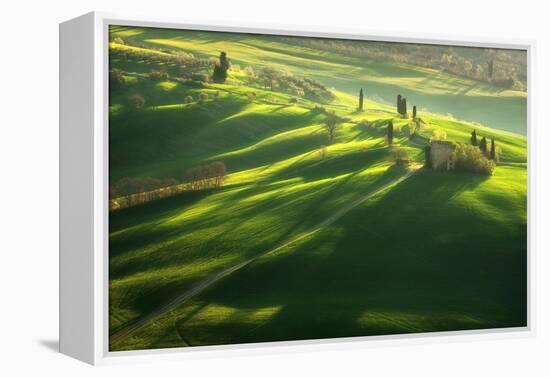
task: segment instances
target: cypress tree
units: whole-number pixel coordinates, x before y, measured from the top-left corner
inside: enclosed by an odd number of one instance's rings
[[[407,114],[407,105],[406,98],[403,98],[402,101],[402,113],[401,113],[405,118]]]
[[[417,113],[417,109],[415,104],[413,107],[413,109],[412,118],[415,119],[416,119]]]
[[[401,112],[402,106],[402,97],[399,93],[397,96],[397,112],[400,114],[402,114],[402,110]]]
[[[484,155],[487,155],[487,142],[485,137],[482,137],[482,138],[479,145],[480,150],[482,151]]]
[[[491,59],[487,62],[488,66],[488,78],[491,79],[492,79],[493,75],[494,61],[495,60]]]
[[[220,53],[219,61],[214,67],[213,75],[212,77],[214,82],[219,83],[223,83],[226,81],[227,77],[227,72],[229,68],[229,62],[227,58],[225,51]]]
[[[495,143],[494,137],[492,137],[491,140],[490,155],[490,159],[492,160],[496,160],[496,156]]]
[[[388,145],[392,145],[393,141],[393,122],[390,120],[387,127],[387,139]]]
[[[477,146],[478,144],[476,130],[473,130],[471,134],[471,143],[473,146]]]
[[[363,95],[363,90],[361,87],[359,94],[359,105],[358,107],[359,111],[363,111],[364,96]]]

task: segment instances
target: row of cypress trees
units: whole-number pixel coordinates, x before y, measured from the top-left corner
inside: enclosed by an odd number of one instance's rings
[[[397,96],[397,112],[403,117],[407,117],[407,100],[399,94]],[[416,120],[417,114],[417,109],[415,104],[412,109],[412,118]]]
[[[406,98],[402,97],[399,93],[397,96],[397,111],[401,116],[406,117],[407,115],[407,103]],[[363,88],[361,88],[359,92],[358,104],[358,108],[359,112],[364,110],[364,95]],[[412,119],[416,119],[417,114],[417,110],[416,105],[414,105],[412,111]]]
[[[407,115],[407,105],[406,98],[402,97],[399,93],[397,96],[397,111],[401,116],[406,117]]]
[[[483,136],[479,142],[478,143],[477,133],[475,129],[471,132],[471,136],[470,140],[472,145],[474,146],[478,146],[485,156],[487,156],[492,160],[496,160],[496,146],[494,137],[491,137],[490,145],[490,149],[488,151],[488,145],[486,137]]]

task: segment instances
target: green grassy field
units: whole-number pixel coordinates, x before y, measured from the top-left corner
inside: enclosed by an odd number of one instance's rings
[[[264,36],[114,27],[111,34],[136,44],[111,43],[112,51],[138,50],[142,58],[111,59],[111,67],[122,70],[126,79],[124,87],[110,91],[110,183],[125,177],[182,178],[189,168],[214,161],[224,161],[229,174],[222,188],[187,193],[110,213],[109,264],[110,350],[123,350],[437,331],[522,326],[526,325],[527,155],[525,94],[414,66],[361,61],[279,42]],[[275,90],[250,85],[243,71],[229,71],[227,83],[198,85],[173,77],[155,81],[146,76],[153,69],[172,69],[171,65],[149,57],[174,54],[182,50],[202,58],[215,58],[225,50],[232,63],[259,69],[269,65],[301,77],[309,77],[331,88],[336,99],[322,103],[294,96]],[[417,169],[424,159],[423,146],[437,128],[445,131],[449,140],[467,143],[473,128],[482,136],[495,137],[503,154],[493,176]],[[406,130],[409,120],[397,117],[393,100],[398,92],[406,96],[410,106],[416,104],[423,122],[411,140]],[[387,120],[394,120],[396,145],[407,150],[413,162],[409,168],[394,165],[384,138]],[[319,104],[342,119],[333,143],[327,142],[324,113],[316,108]],[[128,96],[140,92],[146,100],[144,108],[133,110],[128,107]],[[358,88],[365,88],[365,112],[356,111]],[[184,104],[185,96],[197,97],[207,92],[209,100]]]

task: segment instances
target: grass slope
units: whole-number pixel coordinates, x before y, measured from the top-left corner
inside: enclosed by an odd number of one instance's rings
[[[217,33],[189,31],[182,34],[179,30],[134,28],[113,29],[113,35],[124,36],[136,41],[176,51],[181,50],[200,56],[209,58],[217,56],[220,51],[226,51],[231,61],[242,66],[250,65],[257,69],[267,66],[291,72],[300,77],[309,77],[349,94],[356,95],[360,87],[365,88],[366,97],[384,101],[393,105],[397,92],[407,98],[410,105],[415,104],[433,113],[444,114],[450,113],[461,120],[476,121],[489,127],[526,135],[526,112],[527,106],[525,93],[508,90],[468,79],[454,76],[431,69],[401,64],[387,64],[346,57],[324,52],[320,52],[275,41],[267,36],[261,36],[249,34]]]

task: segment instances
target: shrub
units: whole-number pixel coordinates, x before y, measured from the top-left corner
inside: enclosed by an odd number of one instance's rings
[[[248,100],[251,102],[255,101],[257,97],[255,92],[252,92],[248,94]]]
[[[205,92],[201,92],[199,95],[199,102],[205,102],[209,98],[207,93]]]
[[[488,159],[478,147],[466,144],[457,144],[453,154],[453,158],[455,165],[455,169],[459,171],[463,171],[487,175],[492,175],[495,167],[495,162]]]
[[[209,81],[209,77],[207,74],[203,73],[193,73],[188,77],[193,81],[199,83],[205,83]]]
[[[109,76],[110,84],[115,87],[122,86],[125,82],[126,81],[122,70],[118,69],[112,69],[110,72]]]
[[[168,79],[169,77],[168,73],[162,71],[154,70],[149,73],[149,78],[153,80],[159,81]]]
[[[313,108],[312,110],[316,112],[325,113],[326,111],[326,109],[322,106],[316,104]]]
[[[296,104],[298,102],[296,98],[293,97],[289,99],[289,103],[292,104]]]
[[[112,41],[115,43],[124,45],[125,43],[125,42],[122,38],[117,36],[118,37],[115,37]]]
[[[251,78],[255,78],[256,76],[256,74],[254,70],[251,66],[247,66],[244,71],[247,76]]]
[[[193,101],[193,97],[189,95],[190,96],[186,96],[184,99],[184,103],[187,104],[191,104]]]
[[[128,98],[128,101],[131,107],[135,109],[139,109],[143,107],[145,103],[145,100],[143,96],[138,93],[136,93]]]

